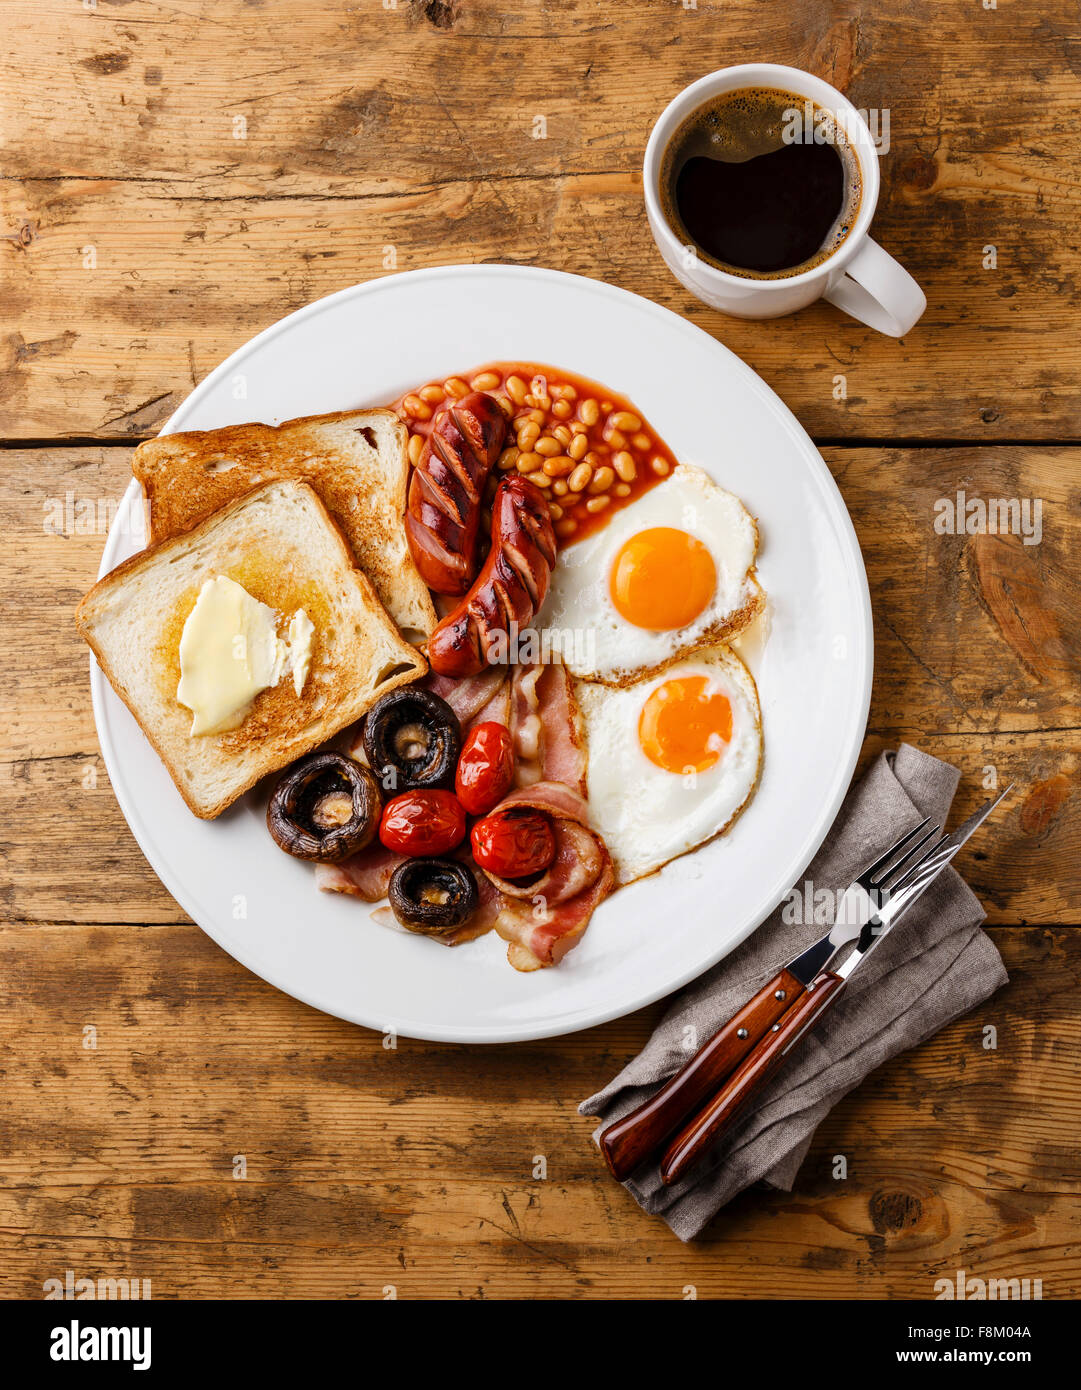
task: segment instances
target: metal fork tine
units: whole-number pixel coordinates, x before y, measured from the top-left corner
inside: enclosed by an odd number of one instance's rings
[[[932,844],[922,851],[919,857],[892,885],[890,891],[891,900],[915,883],[921,872],[925,871],[930,861],[934,859],[941,847],[950,837],[946,835],[942,835]],[[949,853],[949,858],[957,851],[953,848]]]
[[[887,872],[882,875],[875,886],[881,891],[888,891],[898,884],[903,875],[922,862],[922,858],[913,859],[939,832],[939,825],[932,825],[926,832],[904,855],[900,860],[892,864]]]
[[[860,875],[859,880],[865,887],[875,882],[875,876],[883,870],[893,860],[897,853],[908,845],[912,840],[916,836],[930,824],[931,818],[927,817],[911,831],[906,833],[897,841],[876,861],[865,871]]]

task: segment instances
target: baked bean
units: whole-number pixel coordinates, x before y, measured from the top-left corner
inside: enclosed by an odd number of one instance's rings
[[[515,466],[520,452],[517,447],[511,446],[503,450],[498,461],[498,468],[501,470],[506,470]]]
[[[446,380],[443,384],[443,389],[446,395],[454,399],[459,399],[470,393],[470,387],[461,377],[453,377]]]
[[[648,451],[651,446],[651,442],[649,435],[643,432],[638,432],[632,436],[631,443],[633,447],[641,452]]]
[[[547,435],[538,439],[534,447],[535,451],[545,456],[556,456],[562,452],[562,447],[559,441]]]
[[[586,504],[586,510],[591,514],[596,514],[603,510],[610,504],[611,498],[607,496],[594,496],[589,499]]]
[[[564,455],[546,458],[542,466],[544,471],[548,476],[553,478],[565,476],[574,470],[575,464],[573,460]]]
[[[538,439],[540,434],[540,425],[530,420],[521,425],[518,430],[517,437],[519,447],[523,449],[531,449]]]
[[[416,466],[419,462],[425,441],[423,436],[419,434],[411,434],[408,443],[408,454],[411,465]]]
[[[504,416],[509,422],[512,418],[514,413],[514,404],[505,394],[499,394],[495,396],[496,402]]]
[[[626,448],[627,442],[626,436],[620,430],[613,428],[606,428],[604,434],[605,439],[614,450],[621,450]]]
[[[651,466],[654,472],[660,476],[664,476],[668,474],[670,470],[670,466],[667,460],[658,455],[653,458],[651,462]]]
[[[436,404],[444,400],[445,392],[442,386],[436,384],[432,384],[425,387],[418,393],[423,400],[430,404]]]
[[[606,400],[602,400],[600,403],[600,408],[602,412],[606,414],[612,411],[613,407],[613,402]]]
[[[564,515],[562,507],[554,502],[549,502],[549,512],[553,521],[559,521]]]
[[[552,491],[558,496],[565,497],[568,492],[568,484],[562,479],[558,479],[553,482]]]
[[[577,528],[577,523],[574,517],[566,517],[556,522],[554,528],[558,536],[565,537],[572,535]]]
[[[629,452],[621,451],[614,456],[613,465],[621,480],[625,483],[629,483],[635,479],[637,472],[635,460]]]
[[[591,398],[584,401],[580,404],[578,412],[581,420],[588,426],[593,426],[598,422],[600,415],[600,408],[596,400]]]
[[[573,421],[569,423],[569,428],[574,435],[585,435],[588,431],[588,427],[580,421]]]
[[[552,429],[553,436],[559,440],[564,446],[569,445],[573,436],[566,424],[559,424]]]
[[[608,451],[602,448],[600,449],[593,449],[587,452],[584,457],[585,461],[593,467],[597,467],[603,465],[606,461],[608,457]]]
[[[630,495],[632,490],[629,484],[621,482],[615,485],[612,490],[614,494],[619,497],[624,498]]]
[[[516,466],[519,472],[527,474],[540,468],[543,462],[543,457],[538,453],[530,451],[522,451],[519,455]]]
[[[568,484],[572,492],[581,492],[588,484],[592,476],[592,467],[587,463],[583,462],[574,469],[568,479]]]
[[[609,426],[615,429],[631,433],[641,430],[641,421],[638,416],[628,411],[619,411],[611,415],[608,422]]]
[[[488,391],[492,390],[500,385],[500,379],[499,375],[493,372],[482,372],[472,379],[471,384],[473,390],[478,391]]]
[[[520,405],[524,402],[527,390],[525,381],[520,377],[516,375],[510,375],[505,382],[505,388],[508,393],[515,402]]]
[[[552,403],[551,410],[552,414],[558,419],[565,420],[569,418],[572,412],[572,407],[571,403],[565,400],[557,400]]]
[[[539,425],[544,426],[547,422],[544,411],[539,409],[530,409],[526,418]]]
[[[532,482],[537,486],[545,489],[551,486],[551,478],[542,470],[537,470],[525,475],[528,481]]]
[[[560,383],[549,387],[549,394],[557,399],[571,401],[577,399],[577,390],[571,383]]]
[[[588,492],[593,495],[606,492],[615,480],[615,471],[610,467],[604,466],[596,470],[588,486]]]
[[[589,444],[588,436],[585,434],[577,434],[572,437],[567,449],[568,455],[575,461],[581,461],[587,452]]]
[[[415,393],[411,393],[403,399],[403,407],[409,416],[417,420],[426,421],[431,419],[432,412],[429,406]]]

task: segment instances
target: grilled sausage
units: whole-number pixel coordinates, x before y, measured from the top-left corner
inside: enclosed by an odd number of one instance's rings
[[[464,595],[475,578],[478,524],[485,483],[501,451],[506,432],[506,419],[493,397],[476,391],[438,412],[410,481],[405,524],[413,559],[426,585],[439,594]]]
[[[428,643],[428,659],[434,672],[456,678],[474,675],[493,662],[510,660],[506,639],[513,628],[518,631],[529,625],[545,600],[556,555],[556,543],[546,499],[540,489],[521,476],[512,476],[501,482],[494,496],[492,522],[491,550],[470,592],[454,611],[437,626]]]

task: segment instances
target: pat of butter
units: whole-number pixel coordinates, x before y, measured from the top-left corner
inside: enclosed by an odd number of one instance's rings
[[[295,693],[300,696],[310,669],[314,628],[301,608],[290,620],[288,644],[277,636],[277,616],[275,610],[255,599],[244,587],[228,577],[218,575],[206,580],[184,625],[179,646],[181,674],[176,699],[193,713],[190,735],[220,733],[240,726],[258,693],[277,685],[287,670],[292,672]]]
[[[302,692],[310,670],[312,655],[312,639],[314,632],[314,627],[303,609],[299,609],[294,614],[290,622],[288,632],[288,640],[295,693],[299,697]]]

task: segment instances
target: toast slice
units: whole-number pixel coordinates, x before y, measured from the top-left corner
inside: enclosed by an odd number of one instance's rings
[[[425,674],[426,662],[399,634],[318,495],[307,484],[280,480],[248,493],[186,533],[150,547],[119,566],[95,585],[78,606],[76,623],[118,695],[127,704],[193,812],[204,819],[214,818],[262,777],[297,759],[357,720],[380,696]],[[191,735],[192,712],[177,702],[180,636],[205,581],[220,574],[232,579],[281,615],[281,627],[302,607],[314,626],[311,666],[299,697],[288,677],[257,695],[239,727],[216,734]]]
[[[297,418],[275,427],[256,423],[160,436],[137,447],[132,469],[148,501],[150,542],[157,543],[188,529],[238,497],[267,482],[287,478],[306,482],[316,491],[345,534],[357,562],[370,579],[382,603],[408,639],[418,642],[430,634],[437,620],[431,597],[413,562],[404,527],[408,471],[407,430],[392,411],[379,409]]]

